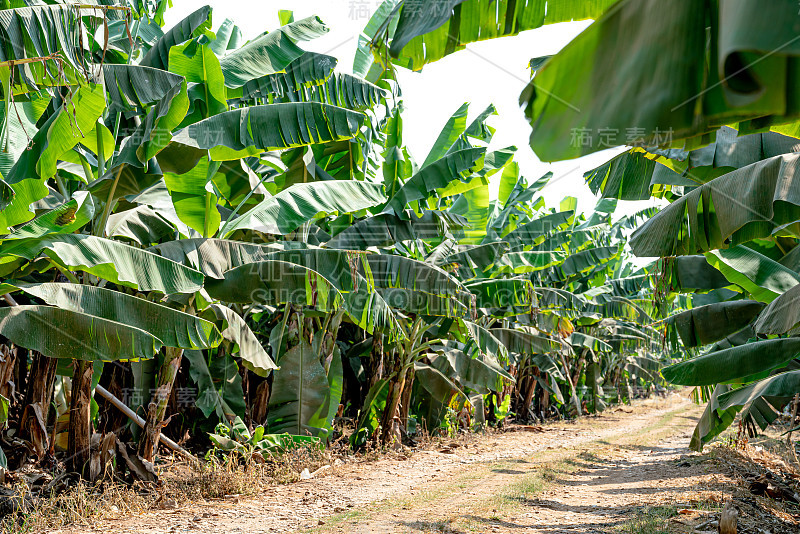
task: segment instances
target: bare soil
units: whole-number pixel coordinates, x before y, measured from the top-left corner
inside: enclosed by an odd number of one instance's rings
[[[365,533],[487,532],[553,534],[609,534],[714,533],[723,504],[732,498],[739,511],[739,533],[776,534],[800,532],[800,511],[794,505],[751,493],[754,477],[770,472],[794,489],[793,469],[768,451],[750,446],[741,451],[721,446],[701,455],[687,450],[691,433],[702,409],[676,393],[666,398],[649,399],[574,422],[560,422],[537,427],[514,426],[506,432],[443,443],[435,449],[398,454],[373,461],[345,462],[320,471],[311,478],[293,484],[272,486],[254,499],[232,496],[217,500],[187,504],[171,510],[153,510],[139,516],[99,522],[91,529],[53,530],[59,534],[108,533],[142,533],[243,534],[275,532]]]

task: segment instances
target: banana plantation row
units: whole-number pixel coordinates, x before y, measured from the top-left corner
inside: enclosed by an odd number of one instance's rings
[[[724,430],[740,412],[753,431],[774,421],[800,387],[794,326],[799,322],[800,248],[796,248],[800,202],[793,185],[800,145],[792,83],[794,56],[785,47],[749,77],[729,73],[764,43],[735,47],[759,19],[788,14],[744,0],[744,15],[710,0],[700,12],[692,2],[608,1],[559,3],[470,0],[383,2],[362,33],[351,74],[340,69],[336,58],[301,48],[330,30],[317,16],[295,21],[292,12],[278,12],[275,29],[247,41],[229,19],[212,31],[212,9],[204,6],[171,28],[163,27],[168,1],[91,1],[85,4],[6,0],[0,3],[0,80],[3,96],[0,166],[0,289],[6,304],[0,308],[0,418],[4,424],[2,464],[11,471],[32,463],[97,479],[116,466],[118,477],[142,477],[162,445],[188,455],[175,441],[188,436],[189,449],[271,454],[297,446],[322,446],[345,428],[353,447],[410,441],[419,433],[452,433],[500,423],[511,414],[521,421],[581,415],[673,383],[698,387],[696,395],[710,403],[692,441],[697,449]],[[491,150],[493,106],[470,117],[468,104],[455,111],[426,155],[410,155],[403,137],[403,98],[395,68],[418,69],[472,43],[566,20],[599,19],[555,57],[531,62],[536,74],[522,98],[533,127],[531,146],[544,161],[577,157],[599,149],[601,130],[636,131],[639,138],[617,140],[635,146],[585,176],[600,200],[591,214],[578,214],[574,197],[548,210],[540,193],[552,176],[531,180],[520,175],[515,146]],[[618,217],[616,200],[668,200],[669,206]],[[687,34],[665,51],[659,38],[677,24]],[[610,37],[619,26],[636,38],[636,48]],[[724,46],[705,40],[707,20],[730,22],[710,28]],[[641,79],[620,85],[621,67]],[[687,73],[685,55],[699,58]],[[588,142],[574,143],[576,127]]]

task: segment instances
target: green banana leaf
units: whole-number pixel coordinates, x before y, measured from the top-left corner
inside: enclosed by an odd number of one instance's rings
[[[369,271],[365,270],[363,262],[359,267],[365,278],[378,289],[397,288],[413,290],[429,293],[434,295],[458,297],[468,293],[461,283],[447,272],[435,266],[409,258],[385,254],[368,254],[363,257],[369,265]]]
[[[401,288],[381,288],[376,290],[388,306],[418,315],[423,315],[433,317],[447,317],[451,318],[468,316],[470,312],[469,303],[462,302],[454,298],[432,294],[424,291]]]
[[[502,241],[475,246],[463,246],[459,247],[461,251],[450,254],[442,258],[436,262],[440,267],[456,265],[459,276],[463,279],[469,279],[478,276],[482,273],[486,272],[488,268],[496,263],[502,255],[508,252],[509,248],[508,244]]]
[[[242,380],[236,363],[231,356],[221,351],[208,359],[202,351],[188,350],[183,353],[190,364],[189,370],[191,378],[198,387],[198,396],[195,403],[206,417],[210,417],[212,413],[216,413],[220,421],[228,422],[237,417],[243,417],[246,411],[246,406],[242,384]]]
[[[765,379],[750,385],[727,392],[719,397],[719,401],[720,409],[727,409],[738,406],[743,406],[761,397],[793,397],[800,389],[800,371],[788,371]]]
[[[463,49],[470,43],[507,36],[516,35],[522,31],[535,29],[545,25],[568,21],[598,18],[615,0],[569,0],[558,2],[539,0],[524,2],[516,2],[512,0],[438,0],[432,1],[406,0],[400,12],[396,30],[389,49],[395,63],[414,70],[421,70],[425,64],[437,61],[452,53]]]
[[[330,78],[338,62],[337,58],[327,55],[314,52],[306,52],[288,64],[284,71],[268,75],[249,81],[242,86],[240,96],[234,89],[229,92],[230,96],[245,102],[253,102],[255,98],[266,99],[271,97],[285,98],[291,95],[304,94],[306,89],[321,85]]]
[[[731,285],[727,278],[717,269],[712,266],[705,256],[679,256],[669,259],[668,278],[671,289],[680,292],[700,292],[717,290]]]
[[[323,311],[335,311],[342,303],[342,294],[332,283],[321,274],[310,268],[285,261],[267,260],[241,266],[226,272],[224,280],[207,279],[205,288],[211,297],[225,302],[242,303],[253,303],[272,306],[289,303],[301,306],[311,306]]]
[[[794,359],[800,352],[800,338],[786,338],[760,341],[706,354],[696,358],[664,368],[661,373],[668,382],[681,385],[708,386],[744,378],[777,368]]]
[[[507,241],[513,248],[519,248],[528,245],[534,245],[538,240],[547,235],[555,232],[571,222],[575,215],[575,211],[563,211],[552,214],[544,215],[529,223],[522,225],[503,236],[503,240]]]
[[[257,155],[261,152],[348,139],[356,136],[365,118],[361,113],[326,104],[312,103],[279,103],[238,109],[220,114],[190,125],[174,134],[173,142],[201,151],[209,150],[210,158],[215,161],[227,161]]]
[[[270,74],[274,74],[285,70],[290,63],[305,52],[296,45],[297,41],[308,41],[326,34],[329,30],[319,17],[313,16],[286,25],[272,32],[266,33],[238,48],[227,53],[221,58],[221,64],[225,79],[225,85],[230,88],[236,88],[244,85],[248,82]]]
[[[222,340],[222,336],[213,323],[175,309],[116,291],[92,286],[67,283],[52,283],[32,284],[16,282],[14,285],[26,293],[41,299],[48,304],[62,309],[89,315],[123,324],[140,329],[157,338],[163,346],[189,349],[204,349],[217,347]]]
[[[103,86],[82,86],[74,92],[71,101],[59,107],[41,127],[32,138],[29,150],[24,151],[5,177],[5,180],[10,186],[28,180],[42,180],[50,178],[56,174],[58,162],[69,151],[84,140],[85,135],[93,131],[106,106]],[[41,195],[36,200],[43,198],[47,193],[44,183],[40,183]]]
[[[727,124],[739,123],[739,130],[746,133],[797,120],[800,110],[791,96],[796,57],[800,49],[795,41],[793,24],[777,22],[795,20],[797,9],[791,2],[763,2],[748,0],[733,3],[680,0],[666,4],[653,1],[621,0],[543,66],[520,98],[534,128],[530,143],[542,161],[569,159],[618,145],[677,146],[677,141],[688,138],[686,149],[702,142],[701,136]]]
[[[357,111],[365,111],[376,106],[390,95],[387,91],[363,79],[344,73],[334,73],[323,83],[307,91],[296,91],[290,95],[291,101],[302,101],[317,102]]]
[[[800,144],[797,139],[771,132],[739,136],[737,131],[724,125],[715,134],[716,141],[698,149],[687,152],[680,150],[660,150],[656,148],[635,148],[618,156],[584,175],[593,193],[602,192],[602,196],[627,200],[646,200],[653,196],[662,196],[665,190],[661,185],[698,186],[729,172],[771,157],[800,150]]]
[[[736,300],[705,305],[691,309],[668,318],[666,323],[674,328],[680,337],[684,347],[697,347],[710,344],[720,340],[740,330],[751,323],[759,314],[764,307],[763,303],[750,300]]]
[[[560,349],[562,345],[553,339],[522,330],[515,330],[503,328],[492,328],[488,331],[505,346],[509,352],[532,355],[537,354],[546,354]]]
[[[325,371],[311,345],[304,341],[302,343],[288,350],[278,362],[281,367],[275,374],[271,390],[267,423],[267,430],[271,433],[281,433],[286,432],[296,435],[305,435],[307,431],[314,435],[322,434],[328,423],[322,415],[322,409],[330,392],[330,387]]]
[[[248,264],[268,259],[268,255],[274,252],[294,248],[306,248],[305,244],[298,242],[279,242],[261,245],[236,241],[208,238],[195,238],[171,241],[157,245],[149,249],[152,252],[203,273],[207,277],[217,279],[224,279],[227,271]]]
[[[497,371],[503,376],[511,381],[516,380],[502,368],[499,362],[508,363],[509,357],[507,346],[496,337],[493,332],[475,323],[460,318],[458,321],[459,326],[464,329],[470,342],[467,345],[467,353],[471,356],[475,356],[474,351],[470,349],[469,345],[473,343],[480,353],[489,361],[494,361]]]
[[[54,307],[33,305],[0,308],[0,334],[18,346],[37,351],[55,358],[64,358],[91,361],[118,361],[146,359],[153,358],[162,345],[161,341],[147,332],[132,326],[103,318]]]
[[[173,238],[175,234],[175,227],[159,213],[146,206],[142,205],[132,209],[115,213],[109,216],[105,233],[110,237],[126,238],[144,247],[150,247],[153,243],[157,243]]]
[[[42,238],[16,241],[0,246],[0,253],[4,256],[17,256],[31,261],[37,258],[42,252],[58,264],[70,269],[85,271],[108,281],[146,291],[159,291],[166,294],[181,293],[193,293],[203,287],[204,275],[199,272],[147,251],[112,240],[87,235],[68,234],[48,236]]]
[[[223,327],[220,335],[238,346],[237,354],[242,360],[243,366],[258,375],[266,378],[271,371],[278,368],[244,320],[234,311],[222,305],[214,303],[210,307],[216,316],[217,320],[223,321]]]
[[[79,11],[71,5],[38,5],[5,9],[0,12],[0,40],[3,44],[2,49],[2,60],[7,61],[39,58],[58,54],[65,66],[63,73],[56,60],[32,63],[16,71],[19,81],[12,90],[17,94],[40,90],[39,85],[45,86],[77,84],[80,78],[89,67],[81,53],[83,44],[79,41],[75,31],[78,27],[83,27],[82,16],[97,18],[99,13],[93,10]],[[8,100],[8,95],[4,95],[4,99]]]
[[[433,145],[421,167],[425,167],[437,161],[445,156],[450,150],[459,138],[467,129],[467,119],[469,108],[468,102],[461,105],[445,124]]]
[[[771,302],[779,295],[800,283],[800,275],[763,255],[744,246],[738,246],[725,250],[718,250],[705,254],[709,264],[719,270],[730,282],[743,288],[753,300],[767,303]]]
[[[265,233],[284,235],[292,231],[321,213],[347,213],[357,211],[377,205],[385,200],[381,185],[355,181],[331,181],[294,185],[272,197],[267,198],[248,212],[224,226],[221,232],[221,237],[228,237],[237,230],[252,229]]]
[[[212,8],[208,6],[203,6],[182,20],[165,33],[152,47],[141,60],[140,65],[168,71],[169,63],[169,53],[172,47],[180,44],[211,30],[211,22]]]
[[[219,199],[209,188],[210,183],[217,166],[204,156],[195,168],[184,174],[164,173],[164,181],[169,193],[176,213],[182,222],[205,237],[211,237],[218,232],[221,222],[221,215],[217,207]]]
[[[529,308],[535,304],[536,298],[533,284],[527,279],[502,279],[500,280],[485,280],[468,283],[464,286],[476,296],[476,307],[481,308]]]
[[[715,388],[703,414],[700,419],[693,433],[690,443],[690,449],[701,453],[704,445],[712,440],[732,424],[736,417],[736,414],[740,411],[740,407],[733,407],[723,410],[719,409],[719,396],[728,392],[731,389],[729,385],[719,384]]]
[[[595,352],[612,352],[613,350],[609,344],[602,340],[587,334],[579,332],[573,332],[566,341],[575,348],[581,347],[590,349]]]
[[[383,210],[384,214],[393,212],[401,218],[405,216],[407,207],[410,202],[426,199],[437,189],[445,187],[455,179],[465,181],[474,169],[482,166],[481,162],[486,152],[486,148],[470,148],[452,152],[421,169],[404,183],[390,199]]]
[[[784,334],[795,328],[800,322],[800,306],[797,301],[800,290],[800,283],[774,299],[760,314],[754,325],[755,331],[760,334]]]
[[[501,257],[495,264],[497,274],[510,273],[520,274],[540,271],[560,264],[567,258],[567,254],[563,252],[553,251],[529,251],[527,252],[510,252]]]
[[[800,196],[796,195],[800,154],[786,154],[761,161],[719,177],[695,189],[671,204],[644,224],[632,235],[630,245],[637,256],[663,256],[691,254],[733,246],[755,239],[770,236],[779,228],[795,222],[800,218]]]
[[[370,247],[387,247],[403,241],[426,240],[436,240],[442,238],[445,233],[464,226],[467,222],[463,218],[446,212],[434,211],[427,211],[419,217],[412,213],[406,214],[404,219],[393,214],[381,214],[361,220],[349,226],[335,236],[324,245],[328,248],[352,250],[364,250]]]
[[[83,191],[79,191],[74,194],[72,199],[58,207],[43,213],[32,220],[16,228],[2,239],[5,241],[36,238],[57,233],[71,233],[79,230],[92,220],[97,210],[96,202],[92,196]]]

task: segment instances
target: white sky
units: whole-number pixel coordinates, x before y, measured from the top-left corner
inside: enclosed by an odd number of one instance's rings
[[[583,173],[610,159],[619,149],[597,153],[580,159],[550,164],[541,163],[527,143],[531,129],[518,103],[520,94],[529,79],[528,63],[531,58],[554,54],[590,24],[586,21],[550,25],[515,36],[471,44],[466,49],[427,66],[420,74],[398,68],[406,109],[404,116],[404,141],[417,161],[422,162],[445,122],[465,102],[470,102],[470,119],[493,102],[500,114],[489,121],[497,130],[490,150],[515,145],[519,149],[515,159],[520,165],[522,174],[531,182],[552,170],[555,176],[543,192],[548,207],[556,207],[564,196],[578,196],[580,211],[591,211],[596,201],[583,179]],[[206,3],[213,7],[213,26],[215,30],[228,17],[242,29],[245,41],[278,26],[278,9],[293,9],[297,19],[317,14],[331,29],[330,33],[320,39],[300,44],[304,49],[329,54],[339,59],[337,70],[350,73],[358,36],[371,15],[380,4],[381,0],[220,0],[173,0],[175,6],[167,11],[166,22],[168,28]],[[637,211],[653,204],[647,201],[619,203],[618,215]],[[496,196],[497,183],[493,183],[492,195]]]

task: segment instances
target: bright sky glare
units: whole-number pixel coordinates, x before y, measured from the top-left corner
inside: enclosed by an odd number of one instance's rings
[[[548,164],[540,161],[527,143],[531,129],[518,103],[519,96],[529,79],[528,64],[531,58],[554,54],[589,25],[589,21],[551,25],[510,37],[471,44],[464,50],[429,65],[419,74],[399,68],[399,78],[405,101],[404,140],[417,162],[423,161],[445,122],[465,102],[470,102],[470,120],[493,102],[500,114],[489,121],[497,130],[490,150],[515,145],[518,149],[516,160],[520,165],[522,174],[531,182],[551,170],[555,176],[543,192],[548,207],[556,207],[564,196],[576,196],[579,200],[579,211],[591,211],[597,201],[583,180],[583,174],[612,157],[622,149],[605,151],[575,160]],[[206,3],[213,7],[213,26],[215,30],[228,17],[242,29],[246,41],[278,26],[278,9],[294,9],[295,20],[317,14],[332,30],[327,36],[300,45],[305,49],[328,54],[339,58],[338,71],[351,73],[358,35],[382,0],[215,0],[173,0],[175,6],[167,11],[166,20],[168,28]],[[617,215],[629,214],[652,205],[650,201],[620,203]],[[491,196],[496,197],[498,184],[494,181]]]

